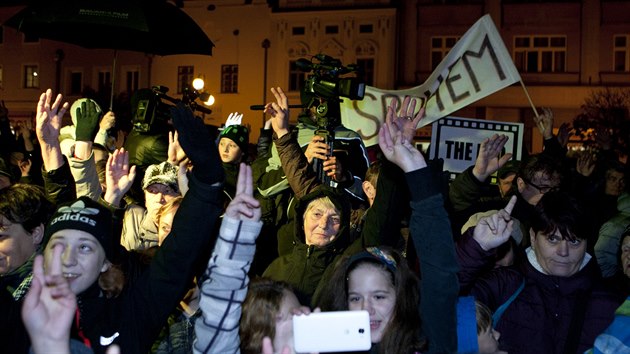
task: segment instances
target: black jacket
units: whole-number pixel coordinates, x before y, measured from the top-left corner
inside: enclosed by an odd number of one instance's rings
[[[101,344],[101,339],[112,338],[114,343],[119,344],[123,353],[147,353],[173,309],[175,308],[189,287],[199,255],[213,246],[215,225],[221,212],[220,197],[223,187],[213,187],[199,182],[192,174],[190,180],[190,189],[183,201],[175,217],[171,233],[159,249],[148,267],[133,254],[125,259],[126,273],[128,280],[122,292],[117,298],[106,299],[96,284],[78,296],[78,301],[80,316],[73,326],[72,337],[82,341],[88,340],[95,353],[104,353],[108,340]]]

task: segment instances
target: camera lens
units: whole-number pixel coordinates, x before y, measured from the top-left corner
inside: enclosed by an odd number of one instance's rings
[[[360,334],[362,334],[366,331],[362,328],[360,328],[359,331]]]

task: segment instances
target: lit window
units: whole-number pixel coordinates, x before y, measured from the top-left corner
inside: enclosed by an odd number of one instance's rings
[[[238,65],[233,64],[231,65],[222,65],[221,70],[221,93],[238,93]]]
[[[25,65],[23,71],[23,88],[39,88],[39,74],[38,65]]]
[[[194,78],[194,66],[178,66],[177,92],[178,94],[182,94],[185,88],[188,87]]]
[[[522,72],[566,72],[566,54],[567,50],[566,43],[566,36],[516,36],[514,39],[514,62],[518,70]]]
[[[630,35],[614,35],[614,42],[613,71],[618,72],[626,72],[630,71]]]
[[[431,56],[430,61],[432,70],[436,68],[440,64],[444,58],[453,47],[460,37],[457,36],[439,36],[431,38]]]

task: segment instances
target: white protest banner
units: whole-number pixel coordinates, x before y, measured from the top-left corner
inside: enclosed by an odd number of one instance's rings
[[[483,140],[490,137],[494,134],[502,134],[507,136],[508,140],[504,147],[504,153],[513,153],[513,159],[521,160],[522,156],[523,137],[524,123],[505,122],[453,117],[449,116],[438,120],[432,126],[430,153],[431,159],[440,158],[444,159],[444,170],[450,172],[452,178],[474,164],[479,150],[479,146]]]
[[[341,105],[341,115],[343,125],[359,133],[367,146],[378,143],[378,130],[385,117],[387,107],[393,99],[397,99],[400,105],[406,95],[417,99],[416,107],[426,106],[426,117],[420,122],[420,126],[425,126],[488,95],[519,81],[520,76],[490,16],[486,14],[466,32],[425,82],[420,86],[403,90],[383,90],[368,86],[363,101],[344,99]]]

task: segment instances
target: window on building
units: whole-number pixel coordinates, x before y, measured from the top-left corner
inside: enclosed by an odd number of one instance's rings
[[[518,70],[522,72],[566,72],[566,36],[515,36],[514,41],[514,62]]]
[[[26,43],[35,43],[39,42],[39,37],[35,35],[29,34],[24,34],[23,37],[23,42]]]
[[[2,44],[4,39],[4,27],[0,26],[0,44]]]
[[[126,74],[126,89],[128,93],[132,93],[138,90],[139,86],[139,71],[135,70],[131,71],[127,71]]]
[[[97,85],[98,91],[102,93],[106,92],[110,92],[111,86],[111,72],[107,71],[99,71],[98,74],[98,80]]]
[[[231,65],[222,65],[221,70],[221,93],[238,93],[238,65],[233,64]]]
[[[360,71],[359,71],[362,75],[363,82],[367,85],[374,86],[374,74],[375,64],[374,66],[375,60],[372,58],[365,59],[357,59],[357,66],[359,67]]]
[[[184,89],[189,86],[192,82],[194,73],[194,66],[178,66],[177,92],[179,94],[183,93]]]
[[[626,72],[630,71],[630,35],[614,35],[614,43],[613,70],[616,72]]]
[[[306,80],[308,74],[300,69],[297,65],[295,60],[289,61],[289,91],[298,91],[302,89]]]
[[[431,56],[430,61],[432,70],[436,68],[440,64],[444,58],[453,47],[460,37],[457,36],[439,36],[431,38]]]
[[[298,27],[292,27],[292,35],[304,35],[305,33],[305,27],[301,26],[296,26]]]
[[[23,88],[39,88],[39,78],[38,65],[25,65],[23,68]]]
[[[359,26],[359,33],[373,33],[373,25],[371,24],[363,24]]]
[[[82,93],[83,83],[83,77],[82,72],[71,72],[70,74],[70,78],[69,82],[70,86],[69,89],[70,95],[79,95]]]
[[[325,34],[338,34],[339,32],[339,26],[335,25],[328,25],[326,26],[325,27]]]
[[[4,86],[3,85],[3,68],[0,64],[0,88],[1,90]]]

